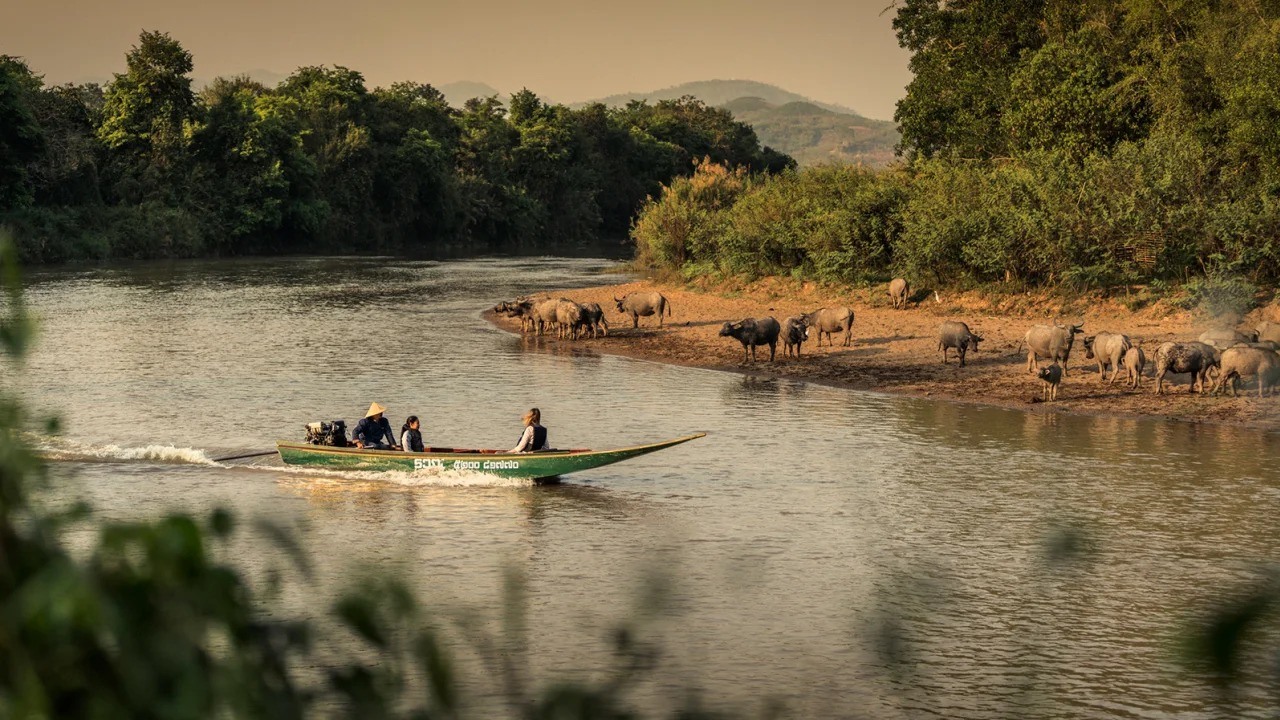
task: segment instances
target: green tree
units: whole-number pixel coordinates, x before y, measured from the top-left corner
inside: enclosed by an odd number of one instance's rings
[[[379,170],[376,175],[372,192],[385,233],[416,247],[448,243],[458,236],[462,221],[459,194],[453,171],[453,160],[459,141],[458,127],[454,120],[455,111],[450,108],[441,93],[432,86],[414,83],[395,83],[388,89],[379,88],[372,93],[371,126]]]
[[[201,206],[216,224],[211,233],[222,251],[248,250],[247,239],[270,245],[271,235],[282,228],[290,196],[289,179],[286,173],[287,156],[300,150],[296,137],[277,116],[258,112],[258,102],[268,91],[260,84],[242,76],[230,79],[218,78],[201,92],[202,118],[192,129],[190,146],[196,174],[192,184],[195,191],[191,201]]]
[[[33,110],[45,136],[44,152],[29,165],[38,204],[57,206],[99,206],[103,202],[100,172],[105,152],[95,133],[103,102],[102,89],[95,84],[67,85],[44,88],[34,99]]]
[[[302,141],[302,147],[315,169],[317,191],[326,209],[324,225],[313,230],[324,245],[334,246],[363,237],[369,247],[378,247],[385,239],[379,235],[369,235],[369,230],[380,227],[375,209],[371,201],[377,168],[377,152],[371,128],[368,124],[372,101],[360,73],[341,66],[330,68],[314,66],[300,68],[280,84],[276,94],[291,101],[288,106]]]
[[[1123,141],[1141,139],[1149,129],[1150,115],[1142,85],[1123,73],[1108,55],[1103,34],[1092,27],[1072,34],[1063,42],[1052,41],[1024,57],[1013,74],[1007,107],[1002,116],[1002,128],[1013,151],[1052,150],[1077,160],[1093,153],[1106,153]]]
[[[910,68],[914,76],[894,115],[903,135],[899,148],[902,154],[927,158],[945,151],[964,158],[988,158],[1003,155],[1009,146],[1001,130],[1001,117],[1010,93],[1010,77],[1025,52],[1037,50],[1044,42],[1043,29],[1044,0],[904,0],[893,22],[901,46],[911,51]]]
[[[180,179],[187,168],[185,125],[195,117],[197,109],[189,75],[193,67],[192,55],[166,33],[145,30],[126,57],[127,72],[116,76],[106,89],[98,136],[111,153],[116,197],[130,202],[156,198],[177,203],[187,184]]]
[[[32,101],[43,82],[20,59],[0,54],[0,212],[29,206],[34,198],[33,182],[28,167],[43,153],[45,137],[32,108]]]

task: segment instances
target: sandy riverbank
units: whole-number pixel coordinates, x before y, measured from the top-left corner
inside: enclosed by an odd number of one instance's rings
[[[1031,411],[1156,417],[1280,430],[1280,397],[1206,397],[1188,393],[1188,376],[1166,376],[1166,395],[1155,396],[1153,376],[1155,347],[1168,340],[1193,340],[1210,324],[1189,312],[1158,305],[1133,312],[1114,301],[1091,299],[1071,303],[1050,297],[1014,296],[987,298],[973,293],[929,298],[904,310],[893,310],[885,293],[866,290],[836,293],[815,286],[771,280],[729,291],[695,290],[643,281],[584,289],[552,292],[551,296],[601,304],[611,327],[609,337],[574,341],[528,337],[530,349],[582,349],[688,366],[818,382],[843,387],[1012,407]],[[1103,331],[1125,332],[1148,353],[1148,364],[1140,391],[1124,388],[1123,377],[1110,386],[1098,380],[1097,365],[1085,359],[1083,345],[1078,338],[1056,403],[1039,403],[1040,382],[1026,372],[1021,340],[1029,326],[1058,319],[1084,322],[1087,335]],[[834,304],[854,308],[853,346],[817,347],[816,339],[805,343],[801,358],[785,358],[780,344],[775,362],[769,363],[767,345],[757,363],[744,365],[741,344],[717,334],[724,320],[772,315],[778,319]],[[937,346],[937,326],[946,319],[962,320],[986,340],[962,370],[954,360],[945,366]],[[616,311],[612,298],[632,291],[655,289],[668,296],[674,313],[660,329],[655,317],[642,318],[638,329]],[[1280,320],[1280,309],[1273,305],[1253,312],[1245,322],[1263,319]],[[487,311],[485,316],[505,329],[519,333],[518,324]]]

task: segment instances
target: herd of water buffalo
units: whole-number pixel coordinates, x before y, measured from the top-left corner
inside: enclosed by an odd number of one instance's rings
[[[1194,342],[1165,342],[1156,348],[1154,357],[1156,394],[1162,394],[1165,375],[1188,374],[1191,379],[1190,392],[1215,393],[1226,390],[1234,396],[1243,378],[1256,378],[1259,396],[1280,385],[1280,324],[1265,321],[1245,333],[1235,329],[1208,330]],[[819,348],[824,338],[833,346],[835,333],[842,334],[842,346],[851,346],[854,311],[848,307],[828,307],[784,319],[781,323],[771,316],[723,323],[718,335],[741,342],[745,362],[756,360],[756,347],[769,346],[769,360],[773,362],[779,340],[784,345],[784,355],[799,357],[802,345],[816,331]],[[538,300],[521,298],[494,306],[495,313],[520,320],[522,332],[540,334],[555,330],[558,337],[571,339],[608,333],[608,323],[598,303],[580,304],[564,298]],[[1042,381],[1043,401],[1055,400],[1077,335],[1083,335],[1083,324],[1034,325],[1023,338],[1027,353],[1027,369]],[[1113,385],[1124,367],[1127,386],[1138,390],[1147,360],[1146,352],[1123,333],[1101,332],[1083,338],[1086,359],[1096,362],[1100,378]],[[635,292],[614,300],[618,312],[631,318],[634,329],[642,317],[657,315],[659,327],[672,312],[670,302],[660,292]],[[946,364],[953,349],[963,369],[968,351],[976,352],[982,339],[963,322],[946,320],[939,328],[938,347]],[[894,309],[907,309],[910,286],[903,278],[896,278],[887,287]],[[1042,359],[1051,364],[1041,368]]]
[[[544,331],[555,330],[559,338],[577,339],[589,333],[594,338],[600,333],[607,337],[609,326],[603,310],[598,303],[577,303],[566,298],[543,299],[517,298],[516,300],[501,302],[493,308],[494,312],[507,317],[520,319],[522,333],[534,332],[540,336]],[[665,296],[657,292],[644,293],[632,293],[620,299],[614,298],[619,313],[632,316],[633,328],[638,327],[638,317],[657,315],[660,328],[663,322],[663,317],[671,315],[671,307]]]

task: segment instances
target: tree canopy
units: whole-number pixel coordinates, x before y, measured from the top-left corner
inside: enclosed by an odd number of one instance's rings
[[[302,66],[273,89],[245,77],[219,78],[197,92],[191,83],[192,55],[166,33],[146,31],[126,55],[126,69],[103,88],[86,84],[50,87],[19,58],[0,57],[0,224],[14,224],[23,260],[41,262],[96,258],[321,251],[411,252],[441,248],[492,249],[575,245],[626,233],[641,202],[675,177],[692,174],[696,162],[706,158],[754,172],[777,172],[795,165],[791,159],[762,146],[750,127],[692,98],[612,109],[597,105],[575,110],[545,102],[526,89],[511,98],[509,109],[496,97],[478,98],[455,110],[433,86],[409,81],[369,90],[360,72],[340,66]]]
[[[751,185],[727,208],[711,208],[684,191],[689,182],[677,177],[660,200],[648,204],[634,227],[641,259],[693,271],[799,275],[860,282],[903,272],[931,283],[1002,282],[1106,286],[1151,282],[1244,282],[1264,285],[1280,279],[1280,92],[1280,1],[1259,0],[898,0],[894,25],[900,44],[911,52],[913,79],[897,109],[903,162],[878,173],[837,173],[819,169],[777,174]],[[680,246],[661,220],[677,212],[698,220],[696,233],[720,239],[674,255],[665,249]],[[835,232],[842,243],[818,243],[816,237]],[[872,221],[884,240],[862,234]],[[768,208],[770,223],[756,220]]]

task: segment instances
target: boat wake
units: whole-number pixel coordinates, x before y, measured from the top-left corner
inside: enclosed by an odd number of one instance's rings
[[[376,471],[342,470],[281,465],[276,457],[254,462],[216,462],[205,450],[156,444],[143,446],[93,445],[60,438],[54,439],[33,437],[29,439],[40,455],[47,460],[58,462],[117,463],[145,463],[175,465],[190,465],[288,475],[299,480],[310,479],[323,483],[356,482],[387,484],[408,487],[526,487],[534,484],[532,480],[504,478],[473,471],[430,468],[412,471]]]
[[[41,456],[51,461],[120,463],[137,462],[215,466],[219,465],[201,449],[156,444],[132,447],[113,444],[103,445],[91,445],[64,439],[45,439],[33,440],[34,447]]]

